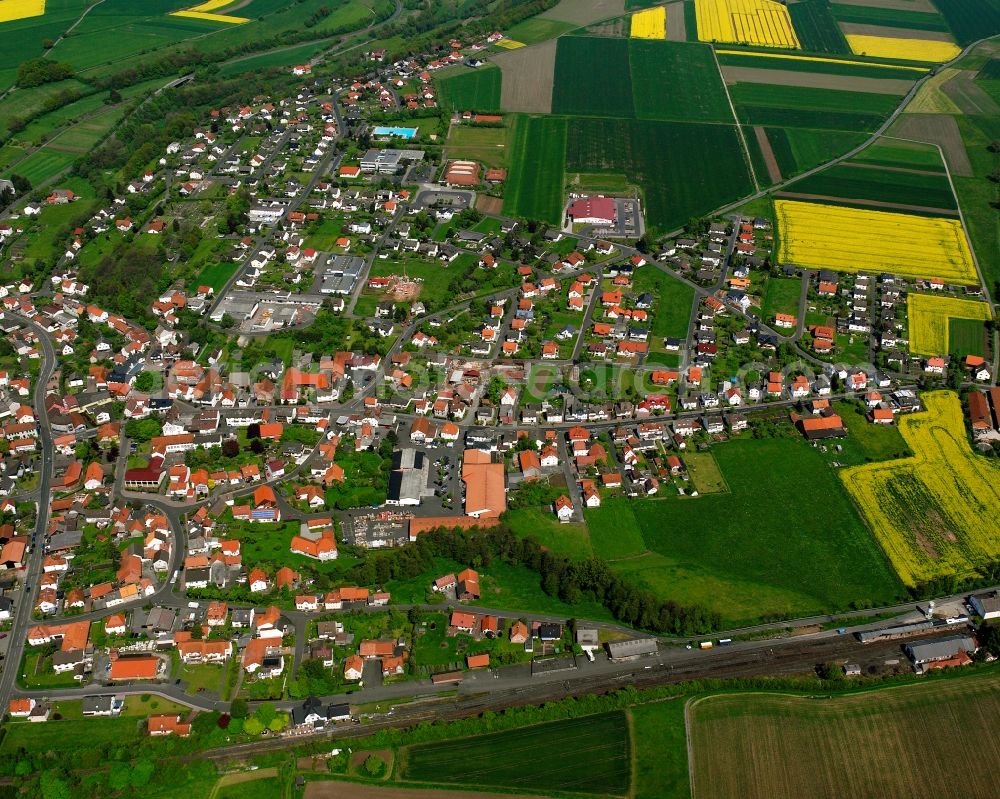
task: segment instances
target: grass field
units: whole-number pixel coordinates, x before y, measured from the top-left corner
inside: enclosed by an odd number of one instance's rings
[[[634,115],[632,86],[629,65],[629,39],[566,36],[559,39],[556,58],[552,105],[553,113],[580,115],[629,117]],[[595,71],[594,64],[601,64],[601,69]]]
[[[570,172],[607,172],[626,175],[630,181],[643,188],[647,223],[652,230],[661,232],[681,227],[693,216],[699,216],[753,191],[753,185],[734,126],[638,120],[580,118],[569,124],[567,147],[567,167]]]
[[[823,455],[804,442],[787,438],[754,440],[742,438],[711,449],[730,491],[725,493],[624,502],[617,506],[615,525],[591,525],[591,539],[596,554],[606,551],[609,536],[617,537],[636,523],[649,553],[641,556],[636,543],[618,557],[631,556],[612,565],[665,599],[700,605],[721,614],[725,623],[736,625],[764,617],[799,616],[848,607],[854,600],[892,601],[902,588]],[[822,502],[822,535],[816,535],[817,502]]]
[[[849,53],[850,49],[842,32],[838,26],[827,0],[806,0],[788,6],[788,11],[795,31],[803,49],[807,51],[826,53]]]
[[[505,191],[503,209],[505,215],[529,218],[557,224],[562,222],[564,173],[567,147],[567,122],[561,117],[517,115],[511,136],[511,166]]]
[[[628,509],[630,500],[622,498],[610,498],[603,501],[600,507],[585,510],[585,516],[597,556],[609,561],[638,556],[647,551],[646,544],[634,515]]]
[[[762,309],[765,319],[770,319],[777,313],[793,314],[797,316],[802,282],[800,278],[772,278],[767,281],[764,293],[764,299]]]
[[[630,745],[628,729],[624,712],[615,712],[585,718],[554,722],[503,732],[406,748],[401,753],[401,775],[404,780],[476,787],[498,787],[534,791],[552,790],[588,794],[624,796],[629,789],[630,761]]]
[[[635,799],[690,799],[690,787],[686,742],[684,704],[681,699],[636,706],[628,711],[631,717],[634,744],[636,755],[633,776]]]
[[[689,705],[693,795],[701,799],[773,799],[777,797],[907,797],[911,799],[937,799],[959,781],[965,796],[990,797],[997,791],[991,770],[982,768],[981,763],[1000,761],[1000,739],[990,733],[1000,712],[1000,677],[990,674],[836,697],[804,697],[769,694],[716,695],[694,700]],[[916,746],[932,733],[932,746]]]
[[[710,46],[695,43],[640,40],[630,41],[629,54],[635,113],[638,118],[690,121],[730,122],[732,115],[719,72],[715,65]]]
[[[1000,512],[1000,467],[972,451],[967,439],[961,404],[954,392],[940,391],[922,395],[927,411],[902,418],[899,429],[915,456],[883,464],[875,463],[843,470],[840,475],[903,582],[910,587],[934,578],[956,575],[965,577],[1000,556],[1000,541],[995,534],[995,520]]]
[[[809,268],[828,268],[840,271],[885,271],[911,278],[939,278],[952,283],[975,284],[978,278],[964,230],[958,220],[781,200],[775,200],[780,245],[779,261]],[[912,246],[914,242],[921,242],[918,248]]]
[[[693,306],[694,288],[675,279],[655,266],[647,266],[639,268],[634,274],[634,288],[639,293],[649,292],[653,294],[655,299],[653,316],[650,333],[657,341],[652,343],[653,348],[665,337],[682,338],[686,337]]]
[[[508,165],[510,152],[507,140],[510,128],[499,126],[489,126],[456,125],[451,128],[447,142],[448,158],[469,159],[481,162],[490,167],[504,167]]]
[[[900,205],[950,210],[957,209],[957,203],[946,174],[938,173],[892,170],[873,165],[838,164],[786,187],[787,191],[796,193],[818,195],[846,200],[873,201]]]
[[[459,71],[435,78],[441,104],[445,108],[458,111],[474,111],[488,113],[494,113],[500,111],[500,101],[502,74],[500,69],[494,65],[490,64],[474,69],[459,67]]]
[[[991,317],[990,307],[987,303],[931,294],[922,294],[911,291],[907,296],[907,314],[909,322],[909,345],[911,353],[917,355],[945,355],[953,352],[949,333],[952,321],[967,320],[973,322],[961,340],[961,349],[982,355],[984,336],[983,322]]]

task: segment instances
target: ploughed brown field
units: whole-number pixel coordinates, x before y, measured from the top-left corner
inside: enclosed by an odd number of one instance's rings
[[[1000,675],[989,674],[830,698],[812,698],[774,694],[722,694],[692,701],[687,710],[693,799],[887,799],[894,796],[910,799],[939,799],[944,796],[959,796],[969,799],[996,799],[999,790],[994,765],[1000,762],[1000,740],[995,729],[1000,713]]]

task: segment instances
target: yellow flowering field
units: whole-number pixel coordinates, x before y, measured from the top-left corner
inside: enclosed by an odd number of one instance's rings
[[[219,9],[232,4],[234,0],[205,0],[207,1],[181,11],[174,12],[170,15],[176,16],[200,19],[222,23],[237,24],[249,22],[249,18],[211,13]]]
[[[3,0],[0,3],[0,23],[37,16],[44,14],[45,8],[45,0]]]
[[[965,232],[959,220],[797,201],[776,199],[775,204],[780,242],[779,261],[807,268],[826,268],[846,272],[888,272],[908,278],[939,278],[949,283],[975,285],[979,280]]]
[[[746,44],[793,49],[800,48],[787,8],[774,0],[694,0],[699,41]]]
[[[909,587],[941,576],[970,576],[980,567],[1000,557],[1000,465],[973,452],[967,439],[961,404],[957,395],[950,391],[937,391],[921,395],[927,411],[901,418],[900,431],[915,455],[911,458],[862,465],[841,470],[840,476],[902,581]]]
[[[949,321],[953,318],[979,320],[984,321],[992,317],[989,303],[946,296],[910,292],[907,297],[910,350],[913,355],[946,355],[950,352],[949,339]]]
[[[666,38],[666,10],[664,6],[660,6],[636,12],[632,17],[630,35],[635,38],[662,40]]]
[[[846,38],[853,53],[857,55],[903,60],[940,63],[951,60],[962,51],[958,46],[950,42],[918,39],[846,34]]]
[[[720,55],[738,55],[744,57],[757,57],[769,59],[781,59],[797,61],[844,64],[867,66],[871,66],[870,62],[839,58],[801,55],[785,53],[777,53],[746,50],[735,50],[717,49],[716,52]],[[878,64],[878,69],[916,70],[921,68],[917,66],[911,66],[891,64]]]

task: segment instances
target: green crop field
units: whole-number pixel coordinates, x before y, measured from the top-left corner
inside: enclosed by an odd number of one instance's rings
[[[500,104],[502,71],[494,65],[486,65],[473,70],[467,67],[459,67],[460,70],[435,79],[438,89],[442,106],[451,110],[493,113],[500,111]]]
[[[794,28],[803,49],[809,51],[827,53],[851,53],[850,48],[831,11],[828,0],[806,0],[788,6],[788,11]]]
[[[873,167],[839,164],[785,187],[788,192],[819,195],[846,200],[867,200],[943,209],[957,209],[957,204],[946,175],[937,173],[909,172]]]
[[[881,139],[851,159],[854,164],[860,162],[887,167],[895,167],[942,173],[947,171],[939,151],[934,145],[888,139]]]
[[[611,564],[664,599],[703,606],[722,615],[725,624],[743,624],[765,616],[798,616],[844,608],[857,600],[889,603],[901,595],[902,587],[823,454],[801,440],[788,438],[762,439],[739,438],[711,449],[729,488],[728,493],[622,502],[616,528],[591,527],[591,539],[596,554],[608,546],[604,538],[633,523],[624,519],[631,511],[650,553]],[[818,501],[823,503],[822,535],[813,522]]]
[[[628,729],[624,712],[606,714],[555,722],[469,738],[408,747],[401,751],[401,775],[404,780],[432,783],[470,786],[475,788],[498,787],[533,792],[553,791],[621,796],[627,793],[630,780],[630,745]]]
[[[798,60],[785,58],[769,57],[732,52],[719,52],[717,57],[721,66],[740,66],[775,70],[875,78],[916,80],[924,76],[928,70],[919,68],[905,69],[858,61],[836,60]],[[807,3],[797,3],[795,8]]]
[[[944,32],[948,31],[948,27],[941,15],[921,11],[858,5],[834,4],[829,7],[834,18],[840,22],[886,26],[907,29]]]
[[[944,18],[956,41],[963,47],[971,42],[1000,33],[1000,3],[995,0],[935,0],[934,5]]]
[[[984,326],[981,321],[969,319],[953,318],[949,320],[949,353],[952,357],[963,358],[967,355],[985,356],[984,337]]]
[[[504,213],[510,216],[530,218],[557,224],[561,222],[563,207],[563,190],[566,153],[567,122],[561,117],[519,115],[515,118],[511,140],[512,144],[511,165],[506,186],[503,207]]]
[[[793,314],[797,316],[802,282],[800,278],[769,278],[766,285],[762,310],[765,318],[770,319],[777,313]]]
[[[781,128],[767,127],[766,134],[783,177],[787,178],[831,160],[835,157],[849,151],[865,139],[865,134],[834,131],[821,131],[802,128]]]
[[[628,711],[632,719],[633,740],[636,751],[633,780],[636,799],[689,799],[691,795],[687,755],[685,709],[683,700],[673,700],[636,706]]]
[[[875,796],[935,799],[960,782],[962,796],[989,797],[996,795],[995,773],[982,764],[1000,762],[1000,738],[992,734],[1000,709],[1000,677],[993,673],[843,696],[817,698],[762,693],[718,695],[693,700],[689,706],[692,795],[714,799],[772,799],[776,797],[820,797]],[[929,746],[915,748],[915,742],[928,740],[928,733],[933,737]]]
[[[580,118],[569,124],[567,144],[567,169],[572,172],[609,172],[626,175],[634,183],[642,187],[645,196],[647,225],[654,231],[666,231],[681,227],[692,217],[701,215],[753,191],[753,185],[734,126],[722,125],[638,120]]]
[[[633,117],[633,93],[629,68],[629,40],[625,39],[568,36],[559,39],[556,59],[552,106],[552,112],[581,115]]]
[[[733,118],[721,79],[709,45],[693,43],[634,39],[630,41],[629,53],[635,112],[638,118],[667,120],[729,122]]]

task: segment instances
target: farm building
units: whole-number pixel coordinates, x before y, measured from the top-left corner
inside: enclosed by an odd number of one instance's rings
[[[567,215],[573,223],[603,225],[614,225],[617,219],[617,208],[615,203],[612,199],[601,197],[588,198],[575,200],[568,208]]]

